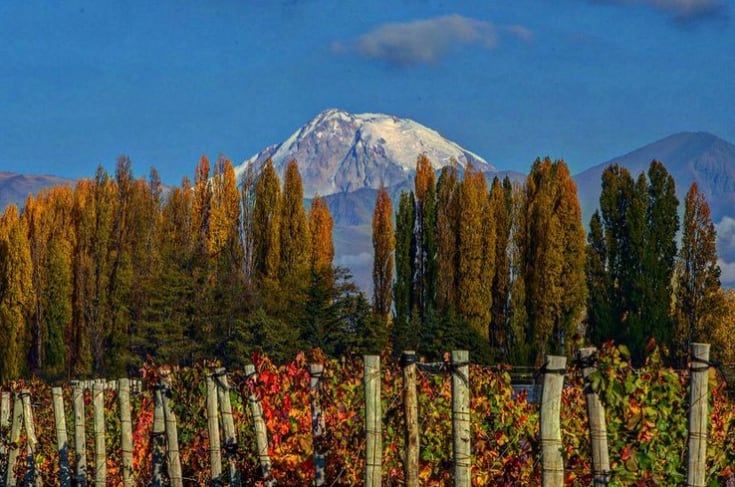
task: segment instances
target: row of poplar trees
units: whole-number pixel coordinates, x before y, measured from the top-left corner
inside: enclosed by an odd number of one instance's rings
[[[305,211],[301,179],[295,161],[286,167],[283,185],[270,160],[261,167],[250,167],[237,182],[231,162],[221,157],[212,168],[204,156],[197,166],[193,183],[186,177],[178,188],[165,189],[154,169],[148,179],[134,179],[129,158],[120,157],[113,177],[100,167],[93,179],[82,179],[73,186],[52,187],[28,198],[21,212],[10,204],[0,218],[0,340],[5,348],[0,356],[0,380],[8,380],[30,372],[52,379],[106,374],[112,376],[136,370],[149,357],[163,363],[187,363],[214,356],[232,365],[247,362],[249,353],[259,347],[279,359],[292,355],[299,349],[317,345],[334,354],[361,349],[368,339],[376,341],[371,308],[344,270],[333,268],[332,218],[325,200],[317,195]]]
[[[720,287],[715,244],[716,235],[706,201],[694,183],[686,196],[681,248],[677,251],[679,220],[674,181],[660,162],[654,161],[635,181],[627,170],[613,164],[603,174],[600,208],[591,219],[589,236],[585,234],[575,184],[564,161],[537,159],[523,185],[496,178],[488,185],[484,174],[469,166],[463,172],[455,163],[440,170],[437,182],[430,161],[422,155],[417,160],[414,190],[400,194],[395,220],[390,195],[384,187],[378,193],[373,221],[374,267],[373,272],[375,313],[392,329],[395,350],[412,349],[433,357],[454,346],[471,349],[476,360],[540,365],[547,353],[569,354],[583,342],[599,344],[608,340],[627,345],[637,363],[657,343],[671,361],[685,362],[689,342],[699,340],[711,342],[723,355],[729,325],[716,318],[723,314],[727,296]]]

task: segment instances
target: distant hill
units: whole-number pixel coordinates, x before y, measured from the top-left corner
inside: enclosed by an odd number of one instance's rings
[[[682,212],[684,198],[692,182],[696,182],[699,188],[705,195],[712,212],[712,220],[718,224],[718,254],[723,261],[721,265],[723,272],[722,282],[730,285],[735,284],[735,145],[707,132],[685,132],[675,134],[585,170],[575,176],[585,225],[589,223],[592,214],[599,205],[599,197],[601,190],[601,177],[605,168],[614,163],[627,168],[634,177],[647,170],[652,160],[660,160],[675,179]]]
[[[27,175],[0,171],[0,208],[4,208],[11,203],[21,207],[29,194],[35,194],[43,188],[59,185],[70,184],[75,183],[71,180],[55,176],[43,175]]]

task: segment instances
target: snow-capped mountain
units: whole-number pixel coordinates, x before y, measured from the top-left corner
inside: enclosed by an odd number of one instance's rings
[[[426,154],[436,169],[449,164],[454,158],[462,168],[469,163],[484,172],[495,170],[484,159],[442,136],[437,132],[414,121],[383,114],[352,114],[336,109],[327,109],[295,132],[283,142],[266,148],[234,169],[238,178],[248,165],[261,163],[271,158],[281,177],[286,164],[294,158],[298,163],[306,197],[354,191],[363,188],[379,188],[381,184],[392,186],[408,180],[415,169],[417,157],[421,154]]]

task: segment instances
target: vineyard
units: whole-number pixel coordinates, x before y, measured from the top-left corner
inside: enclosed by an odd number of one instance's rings
[[[309,356],[301,352],[292,362],[277,366],[261,353],[251,357],[257,373],[256,380],[239,370],[228,371],[230,398],[237,442],[222,449],[225,458],[238,473],[242,485],[265,485],[248,397],[258,397],[267,433],[270,479],[281,485],[314,485],[314,450],[325,453],[324,485],[344,486],[364,484],[366,467],[365,394],[362,357],[327,359],[316,351]],[[589,380],[606,409],[611,485],[680,485],[686,483],[689,372],[664,367],[654,350],[642,368],[633,369],[626,348],[607,345],[598,353],[597,372]],[[472,485],[541,485],[539,406],[526,400],[526,394],[513,392],[510,366],[469,366]],[[207,407],[207,384],[216,363],[170,370],[170,405],[177,421],[180,460],[184,485],[210,485],[211,465]],[[421,485],[451,485],[453,468],[451,374],[442,366],[433,371],[419,367],[416,375],[419,427],[421,433],[418,477]],[[562,453],[566,485],[592,485],[591,450],[582,375],[578,365],[571,364],[565,370],[561,406]],[[34,380],[6,384],[4,391],[30,391],[33,419],[38,442],[30,459],[24,456],[13,466],[16,479],[29,479],[29,465],[38,484],[59,485],[60,467],[51,386]],[[405,427],[401,365],[386,355],[381,371],[382,431],[382,485],[404,485]],[[727,396],[726,383],[713,367],[709,369],[709,435],[706,461],[708,485],[721,485],[735,481],[735,440],[730,429],[735,423],[735,403]],[[144,389],[131,395],[134,485],[153,484],[155,451],[154,399],[161,369],[151,363],[141,370]],[[116,390],[104,391],[105,419],[106,485],[122,485],[121,420]],[[312,434],[310,362],[324,365],[318,389],[324,430],[315,443]],[[92,397],[86,393],[87,452],[94,452]],[[72,388],[65,386],[66,424],[74,425]],[[4,423],[2,452],[28,443],[25,433],[17,444],[9,443],[8,425]],[[87,454],[88,479],[94,479],[95,456]],[[220,484],[230,484],[229,469],[225,467]],[[69,428],[69,444],[74,445],[74,426]],[[69,464],[75,465],[74,451],[69,452]],[[7,456],[3,456],[3,469],[7,469]]]

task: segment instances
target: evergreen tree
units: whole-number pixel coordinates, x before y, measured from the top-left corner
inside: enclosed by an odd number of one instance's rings
[[[395,237],[393,223],[393,211],[391,199],[385,188],[382,185],[378,192],[372,223],[372,236],[374,253],[373,266],[373,310],[377,318],[384,323],[388,322],[392,304],[391,286],[394,261],[393,254],[395,243]]]
[[[717,317],[722,314],[724,302],[720,290],[720,269],[717,263],[716,232],[705,197],[699,190],[696,182],[692,184],[686,195],[681,248],[679,253],[676,277],[676,294],[675,309],[677,350],[680,364],[686,364],[689,346],[693,342],[712,343],[715,350],[722,348],[716,341],[714,330]]]

